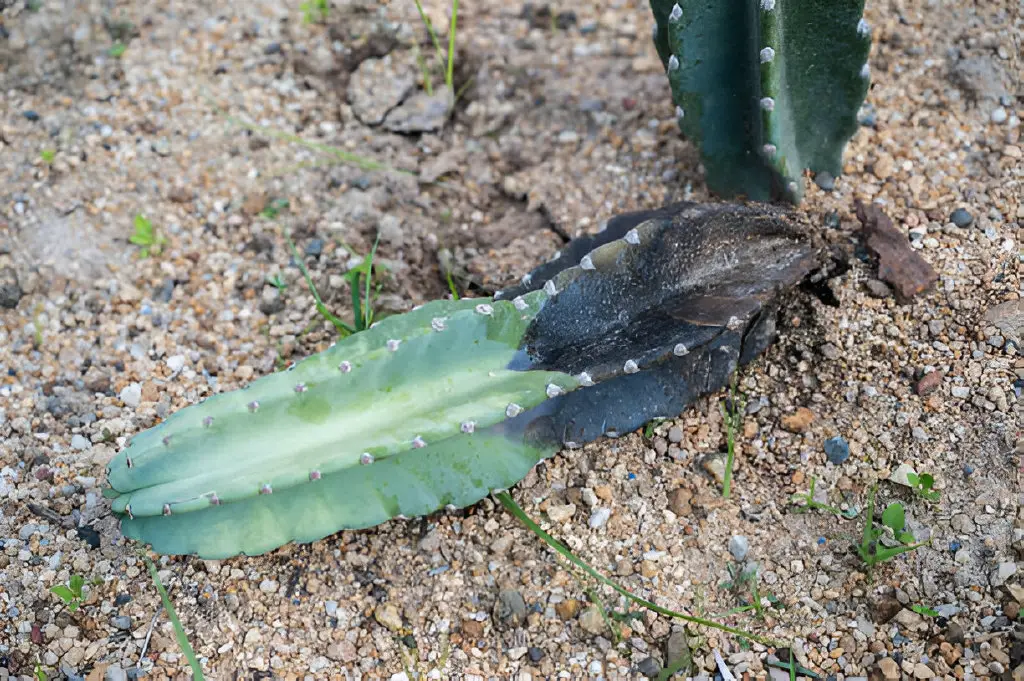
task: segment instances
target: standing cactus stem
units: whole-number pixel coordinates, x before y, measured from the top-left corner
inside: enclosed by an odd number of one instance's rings
[[[840,175],[844,146],[857,129],[857,112],[866,95],[870,79],[867,61],[871,41],[869,28],[863,17],[864,0],[649,0],[656,22],[654,40],[670,81],[679,127],[700,148],[709,188],[724,196],[742,195],[761,201],[784,199],[798,204],[803,194],[803,169]]]

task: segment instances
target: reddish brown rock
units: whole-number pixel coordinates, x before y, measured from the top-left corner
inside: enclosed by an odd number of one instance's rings
[[[893,224],[890,218],[875,204],[868,205],[858,202],[856,206],[856,214],[862,225],[861,231],[868,249],[878,258],[878,277],[892,286],[899,302],[906,302],[931,288],[938,279],[938,275],[927,261],[917,252],[912,249],[908,240]]]
[[[920,396],[925,396],[935,391],[941,385],[943,378],[943,373],[936,370],[925,374],[917,383],[915,387],[915,392]]]

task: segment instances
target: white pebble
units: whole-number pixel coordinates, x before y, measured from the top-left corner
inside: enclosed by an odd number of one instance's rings
[[[597,529],[603,527],[609,519],[611,515],[611,509],[600,507],[594,510],[589,519],[589,526],[593,529]]]
[[[119,396],[122,402],[127,406],[133,408],[138,407],[141,402],[141,385],[138,383],[132,383],[121,390]]]

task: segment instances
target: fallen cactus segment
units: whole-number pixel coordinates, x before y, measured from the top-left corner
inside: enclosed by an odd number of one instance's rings
[[[668,77],[676,107],[676,119],[683,133],[700,148],[709,188],[725,197],[743,195],[758,201],[784,199],[798,204],[803,194],[803,169],[840,175],[843,147],[857,129],[856,114],[866,95],[871,78],[867,62],[871,41],[870,28],[863,17],[864,0],[735,0],[731,2],[709,2],[705,0],[649,0],[656,21],[654,40]]]
[[[558,258],[534,271],[523,286],[496,294],[495,298],[432,302],[406,314],[390,317],[283,371],[185,409],[135,437],[108,469],[109,494],[126,536],[149,543],[158,552],[216,558],[267,552],[291,541],[312,542],[343,529],[365,528],[393,519],[471,505],[492,492],[518,483],[540,459],[554,455],[560,448],[631,431],[655,416],[676,416],[693,398],[723,387],[736,367],[755,358],[773,340],[775,314],[782,294],[801,281],[820,260],[799,223],[774,208],[685,204],[614,218],[603,233],[574,241]]]

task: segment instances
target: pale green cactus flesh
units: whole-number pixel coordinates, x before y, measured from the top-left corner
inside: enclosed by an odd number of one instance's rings
[[[389,318],[284,371],[257,380],[245,389],[222,394],[176,413],[159,426],[137,435],[109,467],[108,482],[117,495],[111,508],[123,517],[123,534],[148,541],[160,552],[194,552],[204,556],[259,552],[289,540],[376,524],[407,510],[422,514],[449,505],[464,506],[479,500],[492,489],[510,487],[530,469],[521,463],[551,451],[503,441],[502,431],[491,427],[577,386],[576,379],[558,371],[511,371],[525,330],[548,296],[541,290],[514,302],[484,299],[432,302],[413,312]],[[326,508],[323,488],[345,494]],[[269,524],[270,515],[288,515]]]
[[[700,147],[709,188],[724,196],[743,195],[761,201],[782,198],[798,204],[803,195],[803,169],[840,175],[844,146],[857,129],[856,114],[866,95],[870,79],[867,59],[870,47],[870,30],[863,17],[864,0],[649,0],[656,21],[655,44],[666,69],[676,107],[676,116],[683,133]]]
[[[314,482],[273,491],[270,495],[251,496],[236,502],[189,512],[122,519],[122,532],[128,537],[146,541],[158,552],[168,554],[194,554],[207,559],[221,559],[241,554],[256,555],[271,551],[290,542],[314,542],[340,530],[371,527],[394,518],[423,516],[447,507],[462,508],[475,503],[503,485],[507,487],[522,479],[540,459],[552,456],[558,449],[553,443],[533,446],[504,422],[484,430],[429,445],[419,450],[407,450],[366,466],[357,466],[324,475]]]

